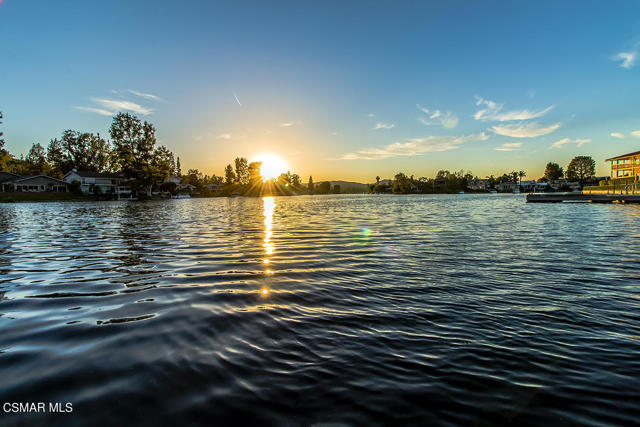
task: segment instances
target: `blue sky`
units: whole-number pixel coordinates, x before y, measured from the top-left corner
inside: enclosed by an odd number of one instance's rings
[[[68,128],[107,134],[112,112],[126,109],[155,124],[159,141],[180,156],[184,169],[194,167],[208,173],[222,174],[224,165],[239,155],[254,158],[265,152],[277,153],[300,175],[367,182],[402,171],[419,176],[433,176],[438,169],[469,170],[480,176],[524,169],[530,178],[538,178],[549,160],[565,166],[574,155],[593,155],[600,175],[609,173],[604,158],[640,149],[640,67],[636,58],[640,49],[640,2],[475,2],[437,1],[409,2],[208,2],[114,1],[104,2],[3,0],[0,4],[0,108],[5,114],[3,128],[10,152],[25,153],[33,142],[45,144]]]

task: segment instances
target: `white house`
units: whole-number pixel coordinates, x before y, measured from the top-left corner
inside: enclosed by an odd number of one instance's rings
[[[75,169],[66,174],[63,178],[66,183],[79,182],[81,190],[84,194],[99,192],[103,194],[108,194],[127,195],[131,194],[131,188],[127,185],[123,175],[111,173],[102,173],[91,171],[79,171]]]

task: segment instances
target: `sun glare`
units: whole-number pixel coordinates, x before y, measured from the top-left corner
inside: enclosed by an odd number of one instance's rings
[[[271,154],[263,154],[256,159],[262,163],[260,171],[263,181],[267,181],[276,178],[287,170],[287,166],[285,162],[279,157],[275,155]]]

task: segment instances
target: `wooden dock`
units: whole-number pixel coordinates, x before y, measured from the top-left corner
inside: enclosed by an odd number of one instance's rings
[[[608,194],[594,194],[572,193],[531,193],[526,195],[526,201],[529,203],[553,203],[572,202],[595,203],[640,203],[640,195]]]

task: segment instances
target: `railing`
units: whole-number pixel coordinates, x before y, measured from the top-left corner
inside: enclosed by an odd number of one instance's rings
[[[582,191],[585,194],[626,194],[631,195],[635,194],[640,195],[640,182],[633,184],[619,184],[595,186],[584,187]]]

